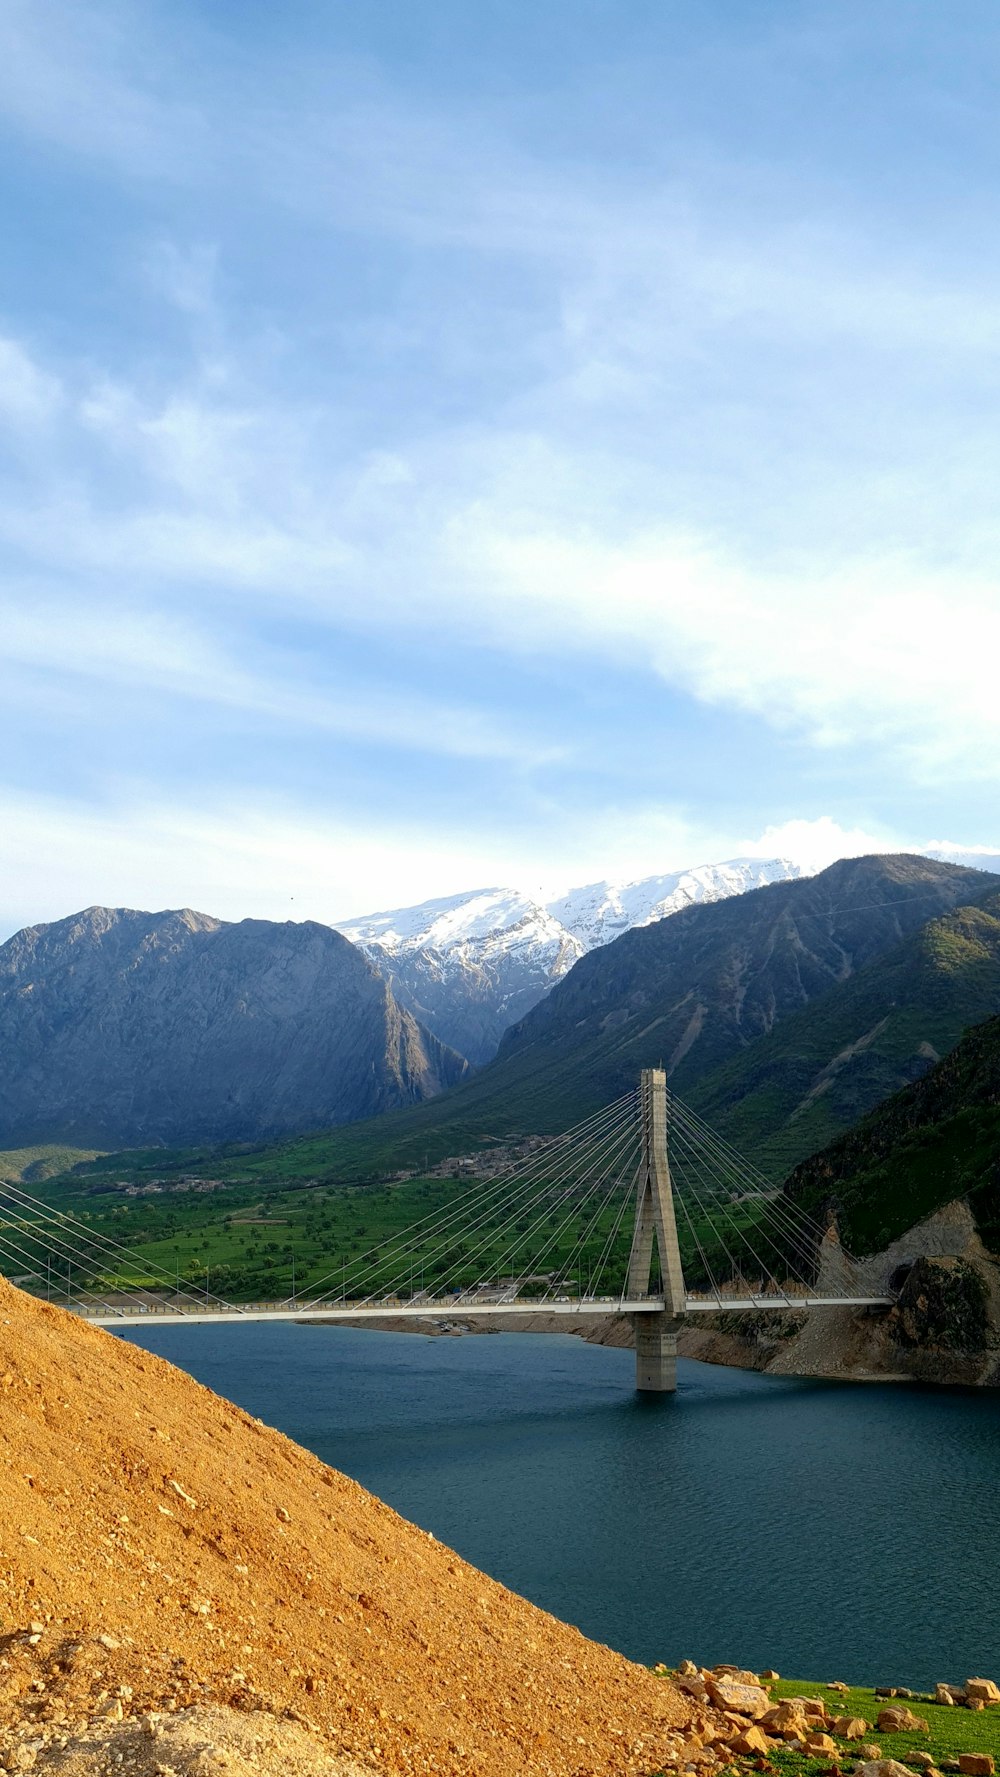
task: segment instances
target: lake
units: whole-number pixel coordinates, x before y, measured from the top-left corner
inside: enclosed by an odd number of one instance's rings
[[[166,1358],[349,1474],[476,1565],[591,1636],[642,1662],[733,1661],[814,1680],[919,1686],[1000,1670],[1000,1608],[996,1548],[1000,1516],[1000,1397],[986,1392],[794,1381],[681,1361],[677,1395],[646,1398],[633,1393],[634,1354],[591,1346],[573,1337],[506,1334],[452,1339],[296,1324],[144,1328],[121,1334]]]

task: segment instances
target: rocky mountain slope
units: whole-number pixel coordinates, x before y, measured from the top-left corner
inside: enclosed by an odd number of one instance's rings
[[[721,1134],[777,1176],[854,1125],[877,1104],[922,1075],[956,1044],[967,1028],[1000,1011],[1000,890],[933,920],[833,990],[785,1019],[770,1033],[694,1084],[690,1095],[695,1108]],[[772,1132],[761,1141],[763,1106]]]
[[[743,858],[628,883],[605,881],[577,889],[545,905],[514,889],[488,888],[346,921],[338,928],[365,951],[382,973],[402,1005],[443,1040],[479,1067],[491,1059],[506,1028],[520,1020],[588,950],[607,944],[630,928],[647,925],[694,904],[714,901],[773,882],[799,877],[804,873],[788,859],[760,860]]]
[[[951,909],[996,892],[996,877],[913,855],[844,860],[813,878],[768,886],[746,895],[688,909],[658,923],[630,931],[608,947],[590,952],[505,1038],[496,1060],[467,1082],[431,1103],[332,1135],[309,1162],[317,1171],[365,1177],[490,1145],[510,1136],[561,1131],[634,1086],[641,1066],[666,1064],[676,1091],[697,1101],[697,1086],[758,1042],[764,1043],[804,1006],[840,991],[860,969],[891,952],[904,938]],[[748,1149],[751,1154],[787,1122],[787,1104],[760,1092]]]
[[[190,911],[155,913],[93,908],[71,918],[19,932],[0,948],[0,1148],[58,1141],[93,1148],[257,1138],[345,1122],[426,1098],[461,1078],[466,1065],[397,1005],[385,983],[362,954],[335,931],[317,924],[227,923]]]
[[[906,1229],[958,1198],[967,1198],[980,1233],[993,1250],[1000,1250],[1000,1015],[971,1028],[953,1050],[917,1082],[888,1099],[849,1132],[802,1163],[791,1174],[784,1188],[793,1199],[815,1212],[827,1206],[837,1215],[844,1244],[859,1254],[870,1253],[898,1238]]]
[[[522,1017],[583,954],[585,946],[540,904],[513,890],[486,889],[344,923],[339,930],[362,948],[387,981],[397,999],[418,1019],[477,1066],[491,1060],[504,1029]]]
[[[731,1763],[725,1719],[680,1694],[673,1684],[597,1645],[482,1574],[342,1475],[153,1355],[21,1294],[0,1278],[0,1582],[3,1594],[3,1658],[0,1662],[0,1741],[5,1768],[28,1769],[36,1760],[12,1749],[16,1724],[25,1753],[93,1718],[134,1718],[141,1740],[160,1748],[147,1769],[172,1770],[173,1737],[158,1730],[192,1706],[223,1705],[247,1717],[244,1755],[204,1755],[192,1772],[250,1769],[314,1774],[317,1766],[297,1763],[307,1734],[315,1748],[356,1761],[373,1776],[618,1777],[681,1769],[693,1754],[707,1773]],[[253,1765],[253,1731],[263,1718],[300,1725],[283,1764],[271,1732],[267,1764]],[[685,1748],[691,1718],[708,1730]]]
[[[681,1345],[688,1355],[785,1374],[909,1378],[938,1383],[1000,1387],[1000,1016],[970,1029],[950,1053],[917,1082],[889,1098],[848,1133],[798,1165],[783,1189],[824,1228],[832,1215],[845,1248],[862,1258],[859,1285],[896,1295],[896,1305],[887,1314],[834,1310],[821,1317],[790,1313],[743,1316],[736,1324],[686,1328]],[[825,1262],[836,1264],[835,1249],[821,1243],[818,1276]]]

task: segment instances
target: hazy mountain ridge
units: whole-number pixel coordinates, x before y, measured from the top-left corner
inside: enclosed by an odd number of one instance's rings
[[[461,1078],[466,1065],[397,1005],[381,976],[355,947],[328,926],[250,920],[231,924],[188,910],[151,913],[94,907],[67,919],[21,931],[0,948],[0,1147],[55,1140],[96,1147],[241,1139],[284,1134],[372,1115],[431,1095]]]
[[[574,890],[546,904],[513,889],[487,888],[342,922],[338,929],[370,957],[400,1000],[420,1021],[477,1066],[491,1060],[506,1029],[523,1018],[590,949],[610,943],[625,930],[648,925],[694,904],[711,902],[770,883],[800,877],[805,873],[792,860],[741,858],[630,882],[601,881]]]

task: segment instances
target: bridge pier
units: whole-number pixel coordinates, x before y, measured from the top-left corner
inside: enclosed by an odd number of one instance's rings
[[[634,1336],[636,1364],[635,1375],[637,1392],[676,1392],[677,1382],[677,1321],[664,1313],[660,1315],[632,1315],[632,1323]]]

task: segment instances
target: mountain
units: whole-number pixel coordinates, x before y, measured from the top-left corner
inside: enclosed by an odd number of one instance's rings
[[[650,877],[632,883],[601,882],[576,889],[548,905],[548,910],[587,950],[606,945],[632,928],[644,926],[696,904],[720,900],[780,881],[800,878],[808,873],[789,859],[760,860],[740,858],[717,864],[704,865],[671,874]]]
[[[981,1235],[994,1253],[1000,1248],[1000,1017],[994,1017],[969,1030],[955,1048],[916,1083],[893,1096],[841,1138],[802,1163],[788,1178],[784,1190],[803,1206],[815,1210],[830,1204],[837,1214],[844,1244],[859,1255],[883,1249],[911,1226],[957,1198],[967,1197]]]
[[[1000,1011],[1000,888],[933,920],[840,985],[785,1019],[767,1036],[757,1040],[728,1063],[700,1079],[690,1095],[695,1108],[722,1135],[777,1176],[848,1129],[876,1105],[921,1076],[957,1043],[967,1028]]]
[[[582,955],[585,947],[544,907],[517,892],[494,887],[427,902],[415,907],[365,916],[341,925],[343,935],[362,948],[384,977],[398,1001],[431,1030],[477,1066],[492,1058],[504,1029],[521,1018]]]
[[[445,1042],[479,1066],[491,1060],[507,1027],[520,1021],[589,950],[609,943],[627,929],[648,925],[695,903],[710,902],[804,874],[790,859],[758,860],[743,858],[626,883],[606,881],[587,885],[545,905],[513,889],[489,888],[345,921],[338,929],[368,954],[402,1005]]]
[[[429,1096],[461,1078],[467,1065],[398,1006],[382,978],[361,953],[339,934],[317,923],[225,922],[188,910],[153,913],[95,907],[61,921],[20,931],[0,948],[0,1148],[55,1141],[93,1147],[259,1138],[367,1117]]]
[[[560,1132],[633,1087],[641,1067],[664,1063],[678,1092],[698,1104],[697,1087],[757,1044],[770,1044],[786,1019],[839,993],[861,969],[892,952],[905,938],[953,908],[998,891],[995,876],[916,856],[899,855],[843,860],[813,878],[770,885],[737,897],[692,907],[653,924],[631,930],[605,948],[589,952],[504,1039],[497,1058],[469,1081],[433,1101],[333,1135],[314,1145],[309,1167],[335,1177],[367,1177],[505,1141],[513,1135]],[[748,1148],[751,1157],[788,1119],[787,1098],[773,1103],[767,1091],[759,1093]],[[275,1153],[275,1173],[286,1163]]]

